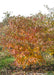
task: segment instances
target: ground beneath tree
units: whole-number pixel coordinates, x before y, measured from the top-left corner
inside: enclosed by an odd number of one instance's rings
[[[10,66],[9,70],[7,67],[6,71],[7,70],[6,74],[5,73],[4,71],[3,74],[0,75],[4,75],[54,75],[54,73],[51,73],[53,71],[54,72],[54,64],[46,66],[43,65],[41,66],[34,66],[26,68],[23,70],[22,68]],[[47,72],[51,72],[49,73],[51,74],[47,74]]]

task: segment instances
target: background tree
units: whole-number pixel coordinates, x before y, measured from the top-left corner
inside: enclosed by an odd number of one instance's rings
[[[5,14],[3,21],[3,25],[8,25],[8,20],[10,16],[10,12],[6,11],[8,12],[2,13]]]
[[[49,13],[47,14],[48,22],[50,22],[53,28],[54,24],[54,6],[53,8],[49,8],[48,5],[44,5],[45,8],[46,6],[46,10],[47,9]]]

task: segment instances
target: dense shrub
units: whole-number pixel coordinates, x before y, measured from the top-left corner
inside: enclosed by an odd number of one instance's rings
[[[16,58],[16,62],[17,66],[22,66],[24,68],[29,65],[32,65],[38,63],[40,64],[45,62],[45,61],[41,53],[44,51],[47,52],[51,51],[52,53],[53,51],[53,46],[54,48],[53,43],[52,39],[53,40],[54,40],[53,36],[50,32],[49,29],[52,27],[50,21],[49,23],[47,19],[45,15],[45,18],[44,15],[39,16],[41,17],[32,17],[34,16],[28,17],[19,16],[17,17],[10,17],[9,21],[9,25],[7,29],[5,31],[5,35],[2,35],[1,40],[2,38],[1,44],[5,47],[3,48],[7,48],[10,53]]]
[[[21,17],[17,16],[19,17],[10,18],[9,23],[9,27],[7,31],[6,29],[5,36],[2,38],[3,40],[2,44],[6,47],[8,48],[9,52],[11,52],[12,55],[15,56],[16,60],[16,62],[20,67],[20,65],[24,67],[31,64],[36,64],[38,62],[39,63],[44,61],[43,57],[42,57],[40,48],[38,44],[38,40],[39,36],[37,33],[38,32],[42,29],[38,27],[36,29],[36,23],[34,22],[30,19],[23,17]],[[5,45],[4,43],[5,41]]]

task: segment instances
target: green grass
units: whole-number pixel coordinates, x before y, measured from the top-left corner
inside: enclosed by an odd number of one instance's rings
[[[3,67],[8,67],[8,64],[10,64],[14,62],[14,58],[12,57],[7,57],[0,60],[0,69],[5,68]]]
[[[48,70],[47,75],[54,75],[54,71],[49,71]]]
[[[0,50],[1,52],[2,48],[0,45]]]
[[[5,68],[3,67],[8,67],[8,65],[13,63],[15,59],[13,58],[15,57],[9,56],[8,57],[8,53],[4,52],[0,52],[0,69]]]

